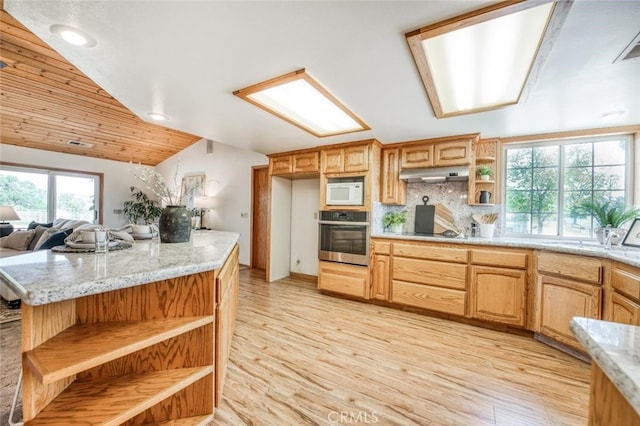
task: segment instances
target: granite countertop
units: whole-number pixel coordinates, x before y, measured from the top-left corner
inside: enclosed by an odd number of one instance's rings
[[[605,258],[621,262],[631,266],[640,267],[640,248],[620,245],[615,245],[609,250],[605,250],[603,246],[596,241],[550,240],[527,238],[494,237],[493,239],[472,237],[462,237],[449,238],[437,236],[425,236],[409,234],[374,233],[371,238],[384,238],[405,240],[424,241],[457,244],[468,244],[490,246],[496,246],[542,250],[573,254]]]
[[[640,326],[635,326],[579,317],[575,317],[571,320],[570,327],[573,333],[602,370],[635,410],[640,415]]]
[[[41,305],[153,282],[220,268],[230,254],[239,237],[238,233],[217,231],[196,231],[192,234],[191,241],[183,243],[161,243],[149,240],[137,240],[130,249],[111,251],[105,254],[87,253],[56,253],[49,250],[38,251],[0,259],[0,277],[27,305]]]

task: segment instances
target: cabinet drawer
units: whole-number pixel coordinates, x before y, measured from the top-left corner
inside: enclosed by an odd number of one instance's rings
[[[471,258],[471,263],[481,265],[497,266],[521,269],[526,269],[528,265],[528,253],[515,251],[497,250],[473,249],[470,254]]]
[[[415,258],[436,260],[450,262],[463,263],[467,263],[468,259],[468,249],[449,248],[427,245],[414,244],[394,243],[393,246],[393,252],[394,256],[411,257]]]
[[[372,241],[372,248],[371,252],[373,253],[380,254],[384,254],[389,255],[391,252],[391,243],[387,241]]]
[[[392,302],[412,306],[448,313],[459,315],[465,315],[465,304],[466,292],[464,291],[442,288],[428,286],[393,280],[392,285]]]
[[[617,291],[637,300],[640,300],[640,276],[636,275],[630,271],[620,269],[616,267],[611,270],[611,286]]]
[[[357,266],[331,262],[320,262],[319,266],[318,289],[369,299],[369,272],[368,267]]]
[[[462,290],[466,290],[466,286],[467,266],[460,264],[451,264],[443,262],[395,257],[393,263],[393,268],[392,277],[395,279],[440,287],[452,288]]]
[[[547,252],[540,252],[537,257],[538,261],[538,271],[597,284],[602,284],[603,280],[603,268],[601,260],[586,257]]]

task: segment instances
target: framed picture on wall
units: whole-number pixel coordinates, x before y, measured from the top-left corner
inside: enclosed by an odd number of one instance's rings
[[[185,176],[182,178],[181,193],[181,203],[185,205],[188,208],[194,208],[194,198],[206,195],[205,194],[205,185],[206,179],[205,175],[195,175],[193,176]]]
[[[636,218],[629,229],[625,236],[624,240],[622,241],[622,245],[632,246],[636,247],[640,247],[640,218]]]

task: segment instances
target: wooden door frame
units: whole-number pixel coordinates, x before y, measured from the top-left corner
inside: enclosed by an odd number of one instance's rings
[[[269,170],[269,165],[262,165],[258,166],[252,166],[251,171],[251,212],[250,235],[250,267],[254,268],[254,223],[255,219],[254,216],[256,211],[255,198],[256,194],[255,179],[257,172],[265,169]],[[269,264],[270,252],[269,248],[270,240],[270,221],[271,211],[270,207],[271,181],[270,175],[268,175],[268,181],[267,188],[268,192],[267,199],[268,199],[267,206],[267,226],[266,230],[267,236],[266,240],[267,244],[266,251],[266,256],[265,263],[266,261],[265,273],[267,277],[269,273]]]

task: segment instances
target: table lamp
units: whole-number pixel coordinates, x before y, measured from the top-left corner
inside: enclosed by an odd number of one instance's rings
[[[200,225],[197,229],[209,229],[204,226],[203,220],[207,210],[208,211],[214,207],[214,198],[206,196],[200,196],[194,198],[194,207],[200,210]]]
[[[8,221],[20,220],[20,218],[12,206],[0,206],[0,237],[3,237],[12,233],[14,228]]]

